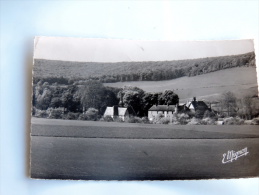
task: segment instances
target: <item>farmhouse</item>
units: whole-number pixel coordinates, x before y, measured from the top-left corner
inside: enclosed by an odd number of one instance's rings
[[[153,105],[148,111],[148,116],[149,120],[153,120],[153,118],[154,118],[160,113],[164,115],[165,117],[169,117],[173,116],[173,113],[177,110],[177,106],[173,105]]]
[[[148,111],[148,116],[149,120],[152,120],[160,113],[164,115],[164,117],[169,117],[169,118],[173,117],[173,114],[181,112],[179,113],[190,112],[188,111],[195,113],[198,111],[200,111],[204,113],[207,110],[211,110],[204,101],[197,101],[195,97],[194,96],[193,100],[189,101],[186,103],[179,104],[175,105],[153,105]]]
[[[107,107],[104,114],[104,117],[109,116],[113,118],[113,119],[115,118],[119,118],[123,120],[124,122],[126,116],[127,117],[134,116],[136,115],[135,112],[132,107],[123,107],[117,106],[113,106],[111,107]]]
[[[211,110],[204,101],[198,101],[197,102],[196,97],[194,97],[193,100],[187,102],[186,104],[186,108],[190,111],[194,113],[199,110],[200,111],[205,112],[207,110]]]
[[[159,113],[164,115],[164,117],[169,117],[169,118],[173,117],[173,115],[174,113],[183,112],[187,109],[185,104],[178,104],[176,105],[153,105],[148,111],[148,116],[149,120],[153,120],[153,118],[155,118]]]

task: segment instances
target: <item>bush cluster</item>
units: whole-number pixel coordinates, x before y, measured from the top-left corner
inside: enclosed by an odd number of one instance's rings
[[[244,120],[238,117],[227,117],[229,118],[224,118],[223,120],[225,125],[243,125],[244,124]]]
[[[79,119],[79,115],[81,114],[78,113],[68,112],[68,113],[63,115],[62,119],[69,120],[78,120]]]
[[[251,124],[254,125],[259,125],[259,117],[252,119]]]
[[[166,117],[161,113],[157,114],[157,116],[151,121],[146,117],[141,118],[136,116],[125,117],[124,120],[120,117],[116,117],[112,118],[111,116],[100,117],[98,114],[98,109],[90,108],[83,114],[71,112],[64,112],[64,108],[49,108],[46,110],[41,110],[34,107],[33,108],[32,112],[35,117],[44,118],[54,119],[77,120],[99,121],[110,122],[122,122],[129,123],[160,124],[186,125],[215,125],[219,124],[230,125],[259,125],[259,117],[255,118],[251,120],[245,120],[237,116],[235,117],[230,117],[218,118],[214,113],[207,111],[204,113],[203,118],[199,117],[195,117],[194,113],[187,113],[189,114],[183,113],[173,114],[173,116],[170,120],[170,117]]]
[[[46,111],[47,114],[48,112],[48,118],[55,119],[62,119],[64,116],[63,117],[64,111],[62,108],[48,108]]]

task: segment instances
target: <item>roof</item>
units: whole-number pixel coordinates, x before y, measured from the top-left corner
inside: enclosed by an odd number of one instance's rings
[[[154,105],[148,110],[151,111],[175,111],[175,107],[177,106],[174,105]]]
[[[187,107],[190,107],[191,105],[192,104],[194,108],[194,109],[203,108],[207,109],[208,108],[207,104],[203,101],[192,101],[188,103],[187,102]]]

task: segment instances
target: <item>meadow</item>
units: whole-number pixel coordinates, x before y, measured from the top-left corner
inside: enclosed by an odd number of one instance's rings
[[[243,138],[259,138],[259,130],[257,125],[219,125],[173,125],[151,124],[129,123],[108,122],[96,121],[84,121],[72,120],[52,119],[36,118],[32,117],[32,130],[31,135],[34,136],[61,137],[70,137],[93,138],[112,138],[135,139],[219,139],[226,138],[224,139]]]
[[[80,121],[69,121],[50,119],[32,119],[31,154],[31,175],[33,178],[56,179],[75,179],[98,180],[143,180],[192,179],[223,178],[254,177],[259,175],[259,132],[256,126],[220,126],[215,127],[211,126],[176,126],[152,125],[126,124]],[[223,154],[230,150],[238,151],[246,147],[248,148],[249,154],[230,163],[222,164]]]
[[[108,83],[104,83],[105,86],[116,87],[120,88],[124,86],[136,86],[148,92],[159,92],[165,90],[173,90],[180,97],[180,101],[184,101],[193,97],[196,97],[200,99],[204,99],[210,101],[218,100],[223,93],[229,91],[233,92],[237,97],[241,98],[245,95],[254,96],[258,96],[258,89],[256,73],[256,68],[252,67],[238,67],[234,68],[222,70],[192,77],[184,77],[170,80],[162,81],[140,81],[124,82]]]

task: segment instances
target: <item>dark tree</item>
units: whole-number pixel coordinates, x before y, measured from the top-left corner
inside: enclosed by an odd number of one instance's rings
[[[51,100],[49,107],[55,108],[62,107],[63,107],[63,105],[62,101],[60,97],[53,97]]]
[[[104,87],[102,83],[98,81],[94,80],[89,80],[84,83],[84,84],[79,90],[80,101],[82,106],[83,111],[85,111],[89,108],[94,108],[99,110],[101,105],[104,94]]]
[[[137,115],[142,116],[144,114],[141,108],[142,108],[142,97],[144,96],[145,92],[141,89],[137,87],[125,86],[118,94],[117,96],[118,98],[122,98],[123,103],[125,107],[132,107],[136,113]]]
[[[99,114],[102,115],[103,115],[105,111],[107,106],[111,106],[118,105],[119,101],[119,100],[116,95],[120,89],[118,88],[106,87],[105,86],[103,95],[102,100],[100,105]]]
[[[179,103],[179,98],[177,94],[176,94],[171,90],[166,90],[160,95],[158,100],[160,105],[175,105]]]
[[[159,104],[159,100],[158,102],[159,97],[163,94],[160,92],[156,93],[145,93],[142,99],[142,109],[145,114],[146,116],[150,107],[151,108],[154,105]]]

